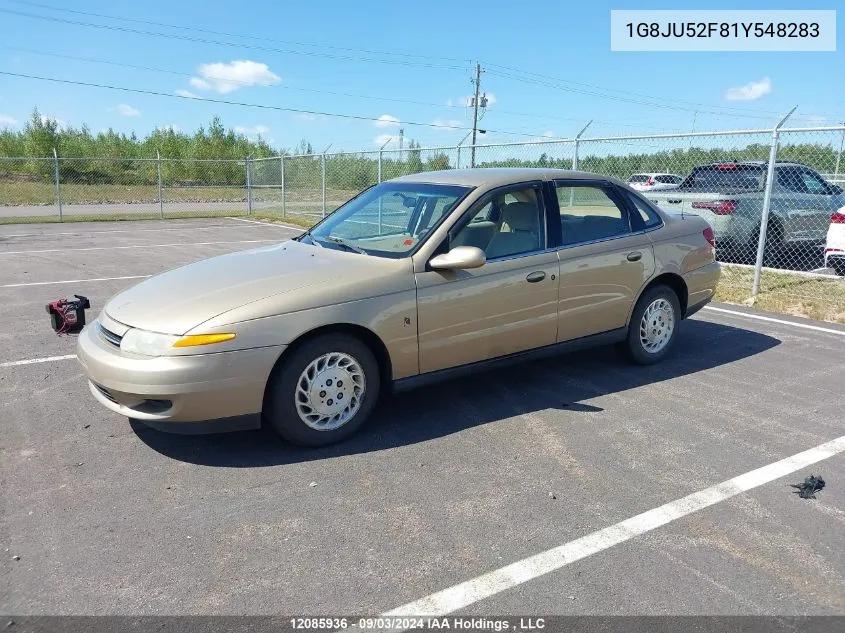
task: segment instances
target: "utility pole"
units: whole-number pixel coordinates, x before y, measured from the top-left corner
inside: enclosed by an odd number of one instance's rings
[[[399,160],[401,161],[403,157],[403,151],[402,153],[404,142],[404,128],[400,128],[399,131]]]
[[[478,122],[479,95],[480,89],[480,80],[481,70],[480,63],[476,63],[476,73],[474,82],[475,86],[475,91],[473,101],[473,121],[472,138],[471,161],[471,167],[475,168],[476,152],[477,126]]]

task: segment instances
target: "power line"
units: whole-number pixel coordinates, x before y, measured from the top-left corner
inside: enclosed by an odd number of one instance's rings
[[[403,66],[455,70],[464,70],[466,66],[438,64],[389,59],[381,59],[369,57],[358,57],[310,51],[300,51],[274,48],[251,44],[236,43],[182,35],[111,25],[71,20],[29,13],[7,9],[0,9],[1,13],[51,22],[120,32],[200,43],[232,47],[276,53],[328,58],[339,60],[380,63]]]
[[[278,111],[338,118],[376,122],[382,120],[375,117],[336,113],[235,101],[194,96],[186,96],[150,90],[56,78],[4,71],[0,71],[0,75],[64,84],[106,89],[137,94],[143,94],[190,101],[194,101]],[[472,128],[466,127],[407,121],[402,121],[401,124],[427,128],[471,131]],[[495,133],[520,136],[536,136],[536,134],[515,132],[500,130],[487,130]]]
[[[349,52],[362,52],[371,54],[456,62],[469,63],[469,61],[457,58],[391,51],[372,49],[345,47],[333,45],[268,38],[254,35],[213,30],[196,27],[144,20],[121,16],[89,12],[25,0],[8,0],[12,3],[67,13],[114,20],[139,24],[177,29],[227,37],[234,37],[281,44],[324,48]]]
[[[0,46],[2,49],[24,53],[88,63],[93,63],[184,77],[192,77],[196,74],[162,68],[126,63],[107,59],[79,56],[12,46]],[[378,101],[408,104],[439,108],[466,109],[466,105],[445,104],[393,97],[357,94],[286,85],[271,86],[278,89],[363,99]],[[497,113],[546,121],[559,121],[583,123],[583,119],[579,118],[534,114],[496,108]],[[665,126],[658,127],[596,119],[595,122],[634,129],[647,128],[665,130]],[[246,86],[254,85],[249,82],[210,75],[203,75],[207,79],[219,79],[231,83]]]
[[[561,84],[566,84],[599,90],[610,93],[615,93],[648,99],[655,99],[654,95],[649,95],[630,91],[608,88],[592,84],[569,80],[507,66],[495,64],[487,64],[488,66],[504,70]],[[697,109],[705,108],[734,111],[752,113],[763,113],[775,115],[783,115],[780,111],[745,108],[731,106],[713,105],[673,98],[660,97],[661,101],[673,102],[693,106]],[[510,74],[509,77],[513,78]]]
[[[499,64],[485,63],[491,67],[519,74],[488,72],[507,78],[575,93],[662,109],[673,109],[690,112],[698,111],[715,116],[724,116],[719,110],[735,112],[767,112],[773,115],[782,114],[776,111],[754,110],[729,106],[710,105],[690,101],[661,97],[661,103],[617,97],[613,93],[646,99],[654,99],[651,95],[609,88],[555,77]],[[467,66],[441,65],[390,59],[379,59],[336,55],[311,51],[296,51],[203,39],[109,25],[69,20],[0,8],[3,13],[67,24],[203,43],[260,50],[277,53],[324,57],[334,59],[456,70],[463,70]],[[9,0],[13,3],[50,10],[141,24],[240,38],[354,52],[382,55],[466,63],[468,61],[455,58],[389,51],[383,51],[276,39],[138,19],[71,9],[25,0]],[[763,119],[771,118],[760,114],[730,114],[739,117]],[[521,116],[533,116],[550,120],[555,118],[498,110],[500,113]],[[585,91],[559,84],[569,84],[602,91],[607,94]],[[694,106],[694,109],[671,106],[663,102],[674,102]],[[819,115],[808,114],[794,117],[808,119],[815,118]],[[625,127],[639,127],[614,123]]]

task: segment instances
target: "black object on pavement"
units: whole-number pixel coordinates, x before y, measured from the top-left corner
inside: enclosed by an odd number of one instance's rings
[[[825,480],[820,476],[810,475],[812,476],[807,477],[803,483],[799,484],[791,484],[791,487],[798,489],[794,492],[804,499],[815,499],[815,493],[821,491],[825,486]]]

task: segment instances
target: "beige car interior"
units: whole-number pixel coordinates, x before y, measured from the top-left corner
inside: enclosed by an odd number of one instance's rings
[[[533,188],[501,194],[486,202],[465,227],[450,240],[450,247],[463,246],[474,246],[484,250],[488,259],[492,259],[536,251],[545,247],[544,223],[542,213],[538,205],[536,192]],[[494,216],[498,208],[498,219]]]

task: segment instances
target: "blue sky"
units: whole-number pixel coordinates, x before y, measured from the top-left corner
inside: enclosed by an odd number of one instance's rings
[[[271,106],[352,115],[381,121],[345,119],[59,84],[0,75],[0,126],[22,127],[33,106],[64,123],[143,134],[157,127],[171,125],[190,132],[219,114],[225,125],[253,136],[259,133],[275,147],[294,147],[302,137],[311,141],[315,150],[372,148],[395,137],[402,121],[405,137],[429,146],[454,144],[466,134],[465,130],[419,126],[412,123],[471,127],[471,111],[462,104],[472,90],[470,80],[476,59],[483,65],[482,89],[489,97],[481,127],[490,130],[483,142],[515,141],[545,136],[570,137],[592,118],[592,135],[767,127],[797,103],[796,125],[833,124],[845,120],[845,49],[840,27],[836,53],[658,53],[610,52],[610,8],[633,8],[599,0],[587,3],[485,0],[409,2],[250,1],[239,8],[232,1],[200,0],[125,2],[40,0],[40,4],[0,0],[0,71],[66,79]],[[707,1],[706,8],[795,8],[794,3],[776,1],[735,3]],[[65,21],[84,22],[175,35],[183,39],[84,26]],[[138,23],[149,21],[249,36],[244,38]],[[132,22],[67,12],[60,7],[136,20]],[[649,9],[696,7],[654,1],[640,5]],[[151,68],[144,70],[73,59],[66,56]],[[830,9],[837,3],[809,3],[801,8]],[[15,13],[47,16],[49,21]]]

